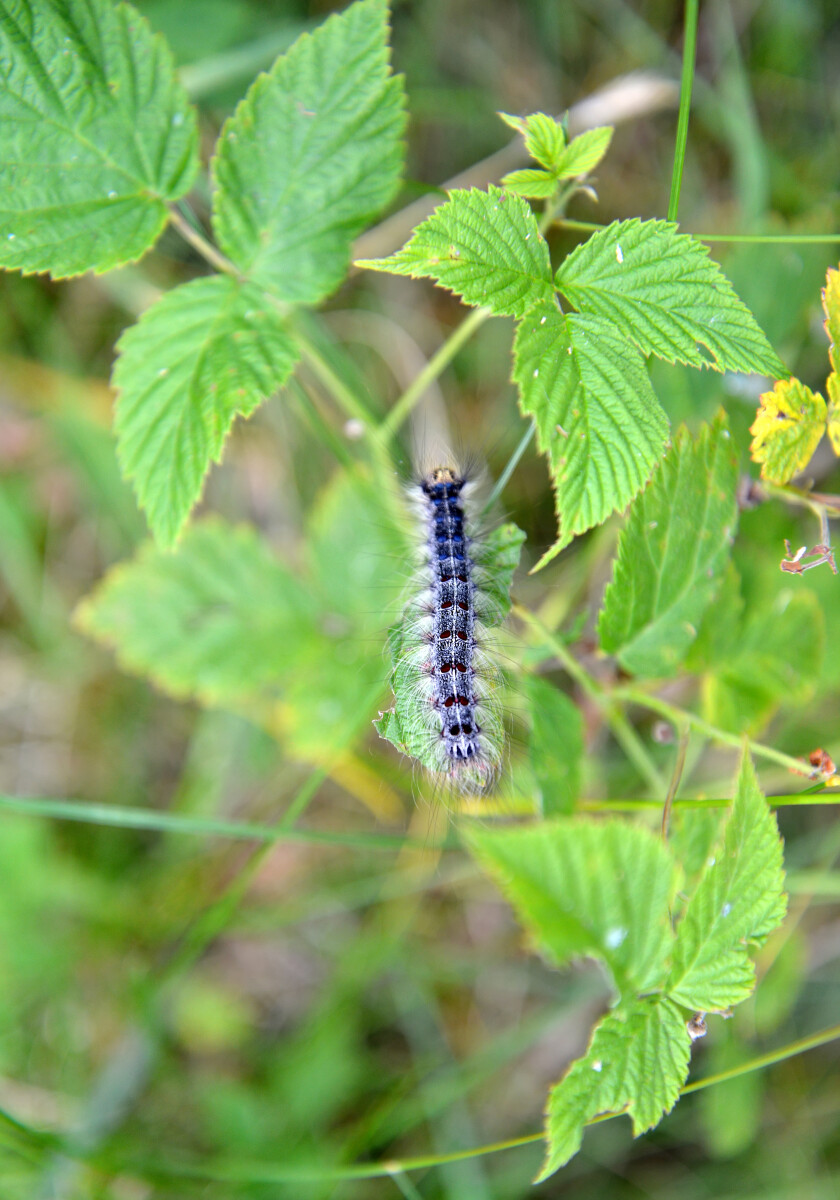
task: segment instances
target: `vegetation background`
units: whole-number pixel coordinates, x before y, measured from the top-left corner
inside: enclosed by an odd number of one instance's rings
[[[128,675],[71,627],[71,612],[112,563],[129,556],[146,535],[131,492],[118,475],[110,426],[109,374],[116,336],[162,289],[201,273],[200,262],[171,230],[142,265],[62,283],[0,276],[0,787],[7,796],[75,798],[88,805],[89,824],[3,813],[0,850],[0,1128],[0,1196],[93,1200],[398,1196],[476,1200],[524,1197],[541,1158],[539,1143],[446,1164],[445,1154],[537,1132],[547,1087],[580,1050],[607,994],[598,971],[551,972],[527,952],[508,908],[463,854],[432,851],[443,815],[415,802],[408,773],[372,733],[340,746],[326,716],[309,756],[284,748],[242,717],[178,703]],[[723,238],[712,250],[792,372],[819,388],[828,368],[818,291],[837,259],[840,22],[829,0],[710,1],[702,6],[694,102],[680,212],[683,230]],[[495,112],[559,112],[611,81],[639,68],[679,80],[682,7],[669,3],[417,0],[393,5],[395,67],[406,74],[410,116],[408,182],[394,210],[500,148],[510,137]],[[581,1155],[534,1194],[576,1198],[836,1197],[840,1180],[840,1082],[837,1043],[684,1098],[659,1129],[635,1143],[623,1118],[588,1131]],[[827,807],[781,812],[793,913],[759,993],[697,1048],[693,1071],[708,1075],[837,1021],[840,938],[837,819]],[[223,463],[211,476],[204,506],[261,527],[290,562],[303,561],[313,511],[339,537],[348,536],[323,497],[339,454],[353,454],[352,434],[313,378],[301,376],[308,404],[295,385],[236,428]],[[772,605],[791,586],[814,593],[816,631],[777,627],[804,679],[762,738],[792,754],[838,748],[840,584],[825,568],[793,581],[778,572],[783,542],[814,543],[814,518],[774,502],[742,514],[735,556],[747,599]],[[202,118],[207,147],[254,75],[331,6],[243,0],[139,0],[138,6],[169,41]],[[385,409],[462,317],[458,302],[427,284],[357,275],[329,301],[323,318]],[[498,477],[523,434],[510,377],[510,330],[498,320],[480,329],[439,385],[456,431],[481,430],[492,476]],[[598,204],[580,197],[569,214],[584,221],[666,214],[676,122],[676,105],[621,123],[597,178]],[[609,573],[619,521],[578,540],[546,573],[519,583],[519,594],[558,626],[591,618]],[[653,383],[672,421],[695,427],[725,404],[744,465],[758,395],[752,381],[658,365]],[[268,824],[308,803],[307,829],[255,858],[252,842],[114,827],[92,806],[134,806],[190,818],[199,831],[218,818]],[[505,511],[527,532],[530,563],[555,539],[552,498],[543,461],[529,451],[504,490]],[[582,696],[586,728],[585,795],[645,796],[645,787]],[[377,1178],[341,1179],[342,1164],[422,1156],[438,1165]],[[361,600],[374,655],[385,632],[374,590]],[[735,754],[709,751],[703,763],[709,779],[732,776]],[[840,490],[831,454],[812,466],[825,492]],[[772,768],[761,773],[767,791],[790,789],[790,775]],[[785,234],[777,244],[737,242],[739,234]],[[568,231],[554,241],[555,259],[575,243]],[[651,724],[638,725],[656,759]]]

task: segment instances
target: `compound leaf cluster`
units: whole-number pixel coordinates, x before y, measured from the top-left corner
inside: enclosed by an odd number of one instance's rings
[[[644,485],[665,449],[669,425],[648,381],[644,356],[719,370],[782,374],[784,367],[749,312],[703,245],[665,221],[623,220],[594,234],[567,257],[551,281],[547,245],[522,195],[548,196],[548,167],[557,172],[582,138],[564,146],[562,128],[541,113],[526,119],[504,118],[523,133],[532,153],[546,169],[517,173],[507,190],[457,190],[416,229],[409,243],[390,258],[364,261],[358,265],[398,274],[431,278],[470,304],[485,306],[492,314],[518,317],[513,373],[523,413],[535,422],[540,450],[547,455],[555,493],[560,536],[538,565],[543,566],[577,535],[626,505]],[[604,131],[591,131],[594,136],[579,148],[584,169],[606,149]],[[578,311],[564,312],[560,297]]]
[[[675,899],[684,878],[673,850],[649,829],[612,820],[597,822],[557,818],[533,827],[471,830],[465,840],[481,866],[490,873],[514,908],[534,945],[555,966],[583,956],[599,961],[616,989],[616,1004],[596,1026],[587,1049],[550,1092],[546,1113],[547,1155],[539,1179],[545,1179],[579,1150],[584,1126],[597,1115],[629,1113],[635,1136],[655,1125],[675,1103],[688,1072],[692,1039],[686,1022],[694,1013],[722,1011],[750,995],[755,981],[749,948],[761,945],[785,915],[781,844],[776,823],[759,789],[752,762],[745,753],[740,769],[731,811],[679,919],[674,923]]]
[[[160,546],[173,546],[200,495],[206,473],[221,451],[236,415],[247,416],[287,380],[298,356],[289,316],[291,306],[316,304],[338,285],[346,272],[352,240],[397,191],[403,159],[404,98],[401,78],[390,73],[387,0],[362,0],[302,37],[253,85],[222,131],[213,163],[212,233],[229,261],[229,276],[184,283],[153,304],[121,341],[113,380],[119,394],[116,425],[120,461]],[[164,42],[130,5],[101,0],[46,0],[38,5],[5,5],[0,12],[0,184],[0,265],[61,276],[109,269],[138,258],[153,245],[169,217],[169,206],[187,193],[198,170],[197,123]]]

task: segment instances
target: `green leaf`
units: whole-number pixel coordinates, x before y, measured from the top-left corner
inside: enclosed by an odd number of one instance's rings
[[[76,623],[85,633],[114,649],[122,668],[149,677],[161,688],[176,696],[229,707],[263,689],[278,690],[282,681],[300,668],[300,646],[311,625],[311,600],[307,587],[281,564],[254,531],[213,519],[199,522],[188,529],[177,552],[165,552],[147,542],[132,561],[115,566],[76,612]]]
[[[609,1013],[596,1027],[585,1056],[575,1062],[564,1077],[550,1092],[546,1116],[547,1153],[545,1162],[535,1182],[544,1180],[571,1159],[580,1148],[584,1125],[598,1114],[627,1112],[632,1119],[634,1137],[654,1126],[674,1106],[688,1071],[690,1052],[690,1040],[684,1021],[675,1005],[666,998],[649,997],[636,1000]]]
[[[608,968],[622,996],[661,986],[666,970],[666,958],[673,940],[670,923],[670,907],[676,887],[676,873],[668,851],[659,838],[645,828],[614,820],[602,822],[557,818],[534,826],[470,831],[465,835],[470,851],[497,882],[540,951],[557,966],[579,957],[594,957]]]
[[[750,428],[753,438],[750,448],[752,460],[761,464],[761,477],[771,482],[782,485],[807,467],[826,429],[827,412],[825,399],[818,393],[814,393],[794,377],[786,380],[778,380],[772,391],[761,394],[759,408],[754,422]]]
[[[57,279],[91,270],[102,272],[140,257],[154,244],[167,221],[167,204],[188,192],[198,167],[196,118],[175,75],[168,47],[133,7],[104,0],[42,0],[38,3],[0,5],[0,250],[0,265],[25,272],[49,271]]]
[[[267,543],[246,527],[234,527],[217,520],[200,521],[188,528],[176,552],[164,552],[147,543],[133,560],[114,569],[78,609],[77,623],[91,636],[114,649],[123,668],[145,676],[173,695],[245,713],[278,733],[293,755],[322,763],[349,730],[363,725],[382,685],[383,664],[379,632],[391,615],[400,587],[401,535],[383,519],[381,497],[364,477],[339,472],[319,495],[306,530],[307,557],[292,570],[279,561]]]
[[[429,277],[463,298],[467,304],[488,307],[493,314],[520,317],[537,302],[550,298],[553,293],[548,247],[539,230],[533,213],[524,200],[491,185],[486,193],[477,189],[452,191],[447,202],[441,205],[415,231],[410,241],[391,258],[360,261],[357,266],[413,277]]]
[[[555,164],[562,156],[566,143],[566,137],[562,125],[549,115],[538,112],[525,117],[517,117],[501,112],[499,116],[510,128],[514,129],[523,136],[528,154],[551,172]]]
[[[259,76],[222,131],[213,169],[217,189],[214,198],[213,225],[220,247],[242,272],[287,302],[312,305],[337,288],[347,269],[352,241],[396,192],[403,164],[404,97],[401,77],[392,77],[389,68],[387,6],[384,0],[362,0],[297,40],[268,73]]]
[[[608,150],[614,130],[611,126],[590,129],[573,139],[553,166],[554,174],[560,179],[580,177],[592,171],[602,159]]]
[[[613,223],[576,248],[561,266],[556,275],[556,286],[579,311],[601,316],[611,322],[617,336],[631,339],[646,354],[653,354],[668,361],[732,371],[764,373],[776,378],[786,370],[745,305],[739,300],[717,263],[708,258],[708,248],[688,235],[679,234],[673,222],[632,220]]]
[[[552,172],[556,163],[562,158],[566,140],[562,125],[550,116],[539,112],[526,117],[524,123],[524,134],[526,150],[531,157]]]
[[[418,695],[416,664],[411,652],[417,649],[417,608],[410,603],[388,633],[389,658],[393,667],[391,684],[395,700],[393,708],[380,714],[374,725],[380,736],[431,771],[436,771],[436,764],[431,752],[427,728],[422,720],[418,720],[417,705],[424,702]],[[490,600],[499,623],[510,610],[510,588],[526,535],[513,524],[505,524],[494,530],[473,547],[473,559],[482,569],[485,579],[482,587]],[[491,630],[492,623],[484,622]]]
[[[544,199],[553,196],[557,190],[557,180],[554,175],[549,172],[539,169],[519,169],[506,174],[501,181],[504,188],[508,191],[525,198],[538,199]]]
[[[217,276],[199,279],[169,291],[120,339],[113,381],[119,393],[114,420],[123,475],[133,480],[141,507],[145,509],[152,532],[163,547],[174,544],[199,496],[211,462],[218,461],[235,416],[249,414],[287,380],[299,355],[280,316],[255,285]]]
[[[706,1012],[725,1009],[749,996],[754,986],[755,970],[748,954],[747,944],[761,945],[784,918],[786,908],[782,848],[775,819],[762,796],[750,757],[743,755],[733,807],[712,864],[706,870],[679,924],[666,991],[676,1002],[694,1010]]]
[[[736,732],[757,732],[781,704],[801,705],[812,693],[821,668],[825,636],[824,614],[816,596],[812,591],[783,589],[771,604],[749,614],[739,633],[735,650],[731,653],[721,652],[703,681],[703,711],[708,720],[719,727]]]
[[[641,355],[625,339],[616,336],[608,320],[571,314],[565,318],[552,301],[535,307],[520,324],[516,335],[513,377],[519,388],[521,410],[536,421],[538,448],[547,455],[555,491],[559,528],[559,540],[537,565],[542,566],[579,533],[603,521],[614,510],[624,508],[649,478],[654,465],[664,449],[668,431],[667,419],[652,390]]]
[[[739,464],[722,411],[711,425],[704,425],[695,444],[683,426],[646,491],[635,501],[620,539],[612,580],[606,590],[599,621],[599,634],[604,650],[616,655],[627,672],[644,677],[673,675],[696,636],[702,615],[714,598],[726,566],[737,523],[736,490]]]
[[[522,548],[526,535],[514,523],[506,523],[492,530],[472,545],[471,550],[474,563],[483,570],[482,591],[488,596],[495,608],[499,622],[506,617],[511,607],[510,593],[515,572],[519,564]]]
[[[531,764],[541,795],[543,817],[572,813],[580,792],[583,745],[582,717],[579,710],[567,695],[539,677],[529,676],[525,681],[532,722],[529,750]]]
[[[730,558],[724,569],[714,601],[706,610],[700,622],[697,637],[691,645],[683,665],[688,672],[701,674],[712,665],[722,663],[735,656],[739,649],[742,632],[744,602],[741,592],[741,579]]]
[[[299,755],[317,763],[334,752],[336,729],[354,722],[365,724],[375,710],[377,690],[383,690],[382,632],[392,618],[406,576],[403,534],[383,511],[381,490],[360,474],[340,472],[322,490],[307,522],[306,582],[313,627],[301,648],[305,665],[301,671],[288,671],[283,682],[283,698],[276,715],[283,734]]]

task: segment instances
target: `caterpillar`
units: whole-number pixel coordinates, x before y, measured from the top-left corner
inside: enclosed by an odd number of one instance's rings
[[[515,526],[503,526],[484,537],[476,515],[477,478],[450,463],[417,475],[408,490],[417,530],[417,566],[402,616],[390,633],[395,705],[375,723],[380,734],[420,762],[441,789],[474,796],[490,789],[500,773],[506,744],[501,709],[501,674],[495,660],[491,629],[500,623],[509,606],[508,592],[523,536]]]

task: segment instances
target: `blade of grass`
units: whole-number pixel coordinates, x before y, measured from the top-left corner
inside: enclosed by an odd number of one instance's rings
[[[677,220],[684,163],[686,151],[695,66],[698,16],[699,7],[698,0],[686,0],[684,30],[681,88],[671,189],[668,210],[668,219],[673,221]]]

